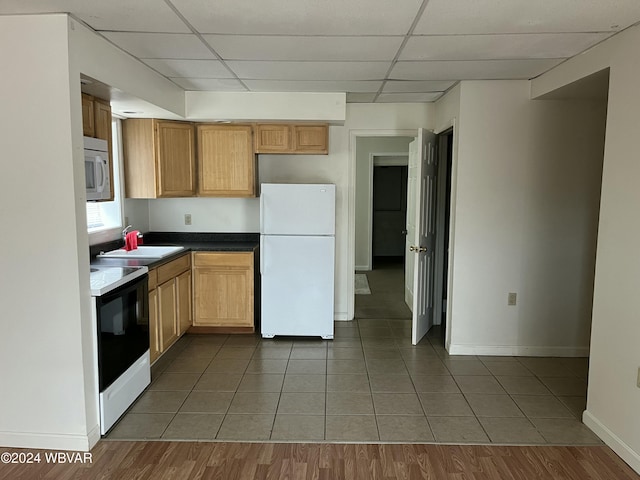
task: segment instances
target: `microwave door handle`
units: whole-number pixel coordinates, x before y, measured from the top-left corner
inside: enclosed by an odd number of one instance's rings
[[[96,161],[100,166],[100,167],[102,174],[102,180],[100,184],[97,188],[98,193],[102,193],[106,185],[107,171],[106,167],[106,163],[104,162],[100,156],[98,156],[97,158],[96,156]]]

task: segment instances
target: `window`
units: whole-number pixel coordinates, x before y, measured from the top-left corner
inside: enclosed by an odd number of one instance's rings
[[[121,188],[120,170],[121,160],[121,123],[119,119],[114,119],[112,125],[112,140],[113,174],[114,200],[109,202],[86,202],[87,218],[87,228],[90,235],[98,234],[115,229],[119,231],[122,227],[123,210]]]

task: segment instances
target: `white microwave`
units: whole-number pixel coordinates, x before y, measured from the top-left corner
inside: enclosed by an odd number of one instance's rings
[[[108,200],[111,198],[111,167],[109,163],[108,141],[89,137],[84,137],[84,158],[87,201]]]

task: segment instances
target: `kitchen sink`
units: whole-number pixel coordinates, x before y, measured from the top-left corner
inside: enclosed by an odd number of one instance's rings
[[[144,246],[139,246],[137,249],[128,251],[121,249],[114,250],[107,252],[102,252],[97,256],[101,258],[149,258],[160,259],[185,249],[181,246],[150,246],[146,245]]]

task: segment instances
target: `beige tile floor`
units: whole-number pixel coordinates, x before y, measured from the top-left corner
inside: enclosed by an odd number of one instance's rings
[[[588,364],[585,358],[556,358],[449,356],[442,345],[441,332],[436,326],[417,347],[410,344],[410,322],[397,296],[402,294],[385,283],[397,285],[398,271],[369,273],[373,298],[379,290],[385,291],[377,300],[369,298],[355,306],[360,318],[351,322],[336,322],[334,341],[300,338],[261,340],[259,336],[189,335],[184,337],[153,366],[153,382],[109,434],[108,439],[215,440],[276,441],[496,443],[505,444],[600,444],[599,439],[579,421],[585,405]],[[381,309],[391,315],[387,318],[364,318],[379,315]]]

